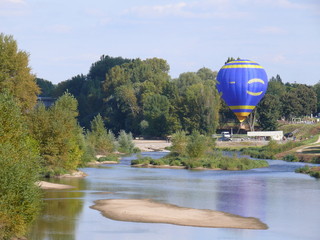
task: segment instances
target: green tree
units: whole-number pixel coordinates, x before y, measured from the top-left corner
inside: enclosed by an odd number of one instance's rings
[[[300,117],[304,116],[309,115],[316,112],[317,108],[317,97],[315,92],[313,88],[303,84],[294,84],[292,85],[287,85],[287,86],[289,90],[284,95],[282,99],[283,109],[284,116],[288,119],[292,117]]]
[[[58,84],[54,94],[57,97],[61,96],[67,91],[71,93],[77,100],[79,105],[79,116],[78,118],[81,125],[82,126],[89,128],[91,120],[98,114],[103,114],[105,105],[103,100],[105,96],[103,90],[102,84],[106,79],[106,75],[110,69],[114,67],[131,61],[130,59],[126,59],[119,57],[113,57],[102,55],[99,60],[91,65],[88,75],[83,75],[83,74],[75,76],[68,80],[62,82]]]
[[[133,142],[133,138],[131,133],[128,133],[128,134],[123,130],[121,130],[118,137],[119,152],[126,153],[134,153],[136,151],[135,146]]]
[[[29,113],[28,118],[29,119],[28,123],[31,134],[39,143],[40,149],[40,153],[44,160],[45,167],[50,171],[56,172],[64,170],[75,170],[82,161],[82,157],[84,153],[83,142],[83,129],[78,125],[77,120],[78,113],[77,108],[77,101],[70,93],[66,93],[58,99],[53,106],[48,109],[41,105]]]
[[[145,120],[148,122],[148,127],[144,132],[150,136],[163,136],[167,134],[169,126],[168,127],[169,119],[169,113],[170,103],[167,97],[159,94],[153,94],[155,95],[151,95],[146,98],[143,107],[143,112]]]
[[[88,131],[86,136],[87,140],[94,150],[96,156],[97,155],[105,155],[114,152],[116,149],[116,141],[113,133],[109,131],[109,133],[106,128],[105,128],[103,120],[100,114],[98,114],[91,122],[91,131]]]
[[[188,139],[185,131],[178,131],[172,135],[172,140],[171,138],[172,143],[172,147],[171,151],[177,153],[181,156],[185,156],[186,155],[186,151],[188,142]]]
[[[286,87],[282,81],[281,77],[278,75],[275,76],[277,77],[271,77],[271,78],[268,83],[268,87],[267,92],[269,94],[271,94],[280,98],[286,93]]]
[[[206,152],[210,147],[210,145],[208,137],[201,135],[199,131],[196,130],[188,137],[188,141],[186,149],[187,153],[187,155],[191,158],[199,158],[204,156]]]
[[[276,130],[278,125],[277,121],[280,117],[281,109],[280,102],[279,98],[275,96],[270,94],[266,94],[262,100],[258,105],[257,108],[258,113],[259,111],[259,115],[258,122],[261,128],[266,131],[272,131]]]
[[[317,99],[317,113],[320,113],[320,80],[318,83],[313,86],[314,92],[316,93]]]
[[[107,126],[115,132],[119,132],[122,128],[138,136],[141,132],[140,123],[144,120],[143,109],[144,104],[149,97],[156,94],[162,95],[169,83],[170,76],[168,75],[169,67],[165,60],[156,58],[142,60],[136,59],[128,63],[113,68],[109,71],[103,84],[105,97],[106,107],[104,110],[104,115],[107,120]]]
[[[215,87],[215,74],[207,69],[198,70],[198,73],[185,73],[180,75],[179,78],[172,81],[175,83],[178,90],[178,94],[173,95],[172,104],[176,108],[175,110],[180,121],[182,129],[188,132],[192,132],[197,130],[205,134],[211,134],[215,133],[218,124],[220,104],[220,97]],[[203,74],[205,72],[208,74]]]
[[[19,50],[16,42],[12,36],[8,36],[1,33],[0,36],[0,89],[5,89],[17,99],[19,105],[23,111],[30,109],[35,105],[37,100],[37,95],[41,92],[35,80],[35,76],[31,73],[31,69],[29,66],[29,55],[24,51]]]
[[[52,97],[54,96],[54,92],[56,87],[54,84],[47,80],[39,78],[36,78],[36,82],[40,89],[40,93],[39,96],[44,97]]]
[[[28,136],[27,131],[21,111],[16,101],[7,93],[0,93],[0,177],[0,239],[10,239],[14,237],[20,237],[25,234],[29,225],[35,218],[41,206],[41,197],[39,189],[35,184],[39,179],[40,165],[40,158],[36,142]]]

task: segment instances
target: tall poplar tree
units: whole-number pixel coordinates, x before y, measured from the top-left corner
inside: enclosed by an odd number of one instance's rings
[[[17,43],[12,36],[4,35],[2,32],[0,35],[0,89],[5,89],[16,98],[18,99],[18,103],[24,112],[24,110],[30,109],[35,105],[37,100],[37,96],[40,92],[38,85],[36,84],[35,75],[31,74],[31,69],[29,65],[29,54],[24,51],[18,49]]]

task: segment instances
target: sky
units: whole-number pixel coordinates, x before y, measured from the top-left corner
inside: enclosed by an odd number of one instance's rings
[[[113,57],[134,58],[146,59],[155,57],[165,59],[170,66],[170,74],[173,79],[185,72],[194,72],[205,66],[216,72],[223,66],[228,57],[247,59],[255,61],[264,67],[269,78],[279,74],[283,82],[298,83],[313,85],[320,81],[320,0],[314,0],[133,0],[16,0],[0,0],[0,32],[14,37],[20,49],[30,54],[29,63],[34,74],[55,84],[69,79],[79,74],[87,74],[92,64],[100,59],[103,54]]]

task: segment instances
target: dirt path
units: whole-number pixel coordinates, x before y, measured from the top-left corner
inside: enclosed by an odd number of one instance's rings
[[[317,141],[306,146],[302,146],[297,149],[296,152],[299,153],[303,153],[307,150],[308,152],[308,150],[312,150],[313,148],[318,147],[320,148],[320,135]],[[318,153],[313,153],[316,154]]]

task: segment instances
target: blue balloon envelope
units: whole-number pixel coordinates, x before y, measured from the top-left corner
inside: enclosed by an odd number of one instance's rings
[[[268,80],[267,75],[265,71],[262,66],[257,63],[253,61],[240,59],[226,63],[219,71],[217,77],[217,88],[220,93],[222,93],[222,97],[226,103],[234,113],[237,117],[240,122],[243,122],[263,97],[267,89],[268,84]]]

